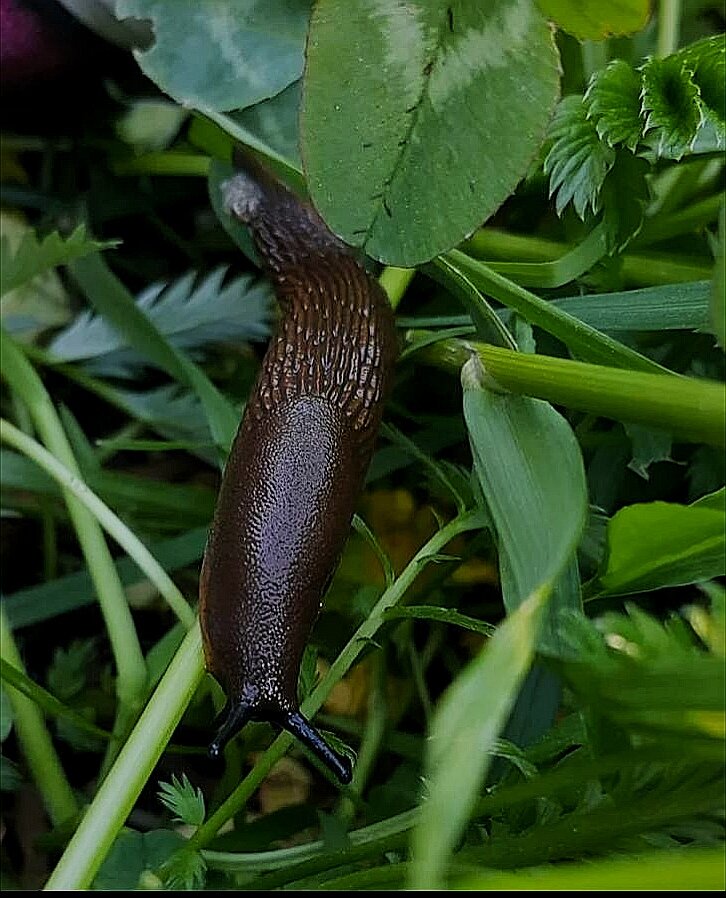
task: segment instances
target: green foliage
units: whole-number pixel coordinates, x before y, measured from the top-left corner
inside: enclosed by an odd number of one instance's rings
[[[726,574],[726,517],[723,509],[699,502],[687,506],[663,501],[625,506],[609,521],[607,531],[607,557],[594,588],[597,594],[620,595],[703,581]],[[716,494],[723,497],[723,490]]]
[[[204,797],[200,789],[193,786],[189,781],[185,773],[180,780],[173,775],[170,783],[161,782],[158,795],[161,801],[172,813],[174,822],[179,822],[194,826],[203,824],[206,813]]]
[[[269,333],[271,302],[269,286],[249,276],[236,277],[223,285],[226,273],[225,268],[219,268],[202,278],[190,273],[170,284],[155,284],[144,290],[136,297],[136,304],[172,346],[184,349],[193,354],[201,348],[224,341],[252,341],[264,339]],[[48,348],[57,359],[68,361],[85,361],[87,370],[97,375],[131,378],[140,365],[157,362],[130,349],[123,333],[114,328],[102,317],[87,311],[77,316],[74,321],[55,336]]]
[[[700,41],[666,58],[650,58],[637,70],[620,58],[592,75],[583,97],[574,94],[561,100],[547,135],[552,144],[545,161],[545,172],[549,175],[551,192],[557,195],[556,209],[560,214],[571,201],[577,214],[584,220],[589,210],[595,214],[602,208],[609,209],[614,198],[625,197],[632,206],[632,192],[645,199],[645,176],[649,169],[642,160],[634,161],[632,153],[649,155],[653,159],[679,159],[688,154],[712,152],[726,145],[723,86],[726,70],[722,35]],[[618,249],[637,232],[639,226],[620,224],[617,229],[627,237],[615,242]],[[609,196],[601,196],[608,173],[612,170],[617,185]],[[613,148],[624,147],[618,158],[613,155]],[[623,213],[612,213],[619,222]]]
[[[13,253],[5,236],[0,243],[0,297],[25,284],[38,275],[58,266],[117,244],[117,241],[98,242],[87,237],[85,225],[80,225],[65,239],[56,231],[49,234],[41,240],[31,231],[27,231]]]
[[[309,35],[301,124],[302,151],[311,197],[331,229],[373,257],[392,265],[412,267],[461,241],[500,206],[524,174],[540,142],[557,95],[557,57],[550,30],[531,0],[499,0],[486,4],[422,0],[386,7],[368,0],[324,0],[314,6]],[[430,190],[440,171],[448,172],[445,194]],[[526,92],[516,89],[523,76],[529,80]]]
[[[151,20],[155,39],[153,47],[135,52],[137,59],[146,74],[183,106],[223,111],[246,107],[277,94],[298,77],[302,71],[305,30],[310,7],[309,0],[270,0],[262,7],[237,0],[227,3],[181,6],[173,0],[116,0],[116,12],[121,17],[134,17]]]
[[[643,28],[649,18],[650,8],[649,0],[615,0],[606,4],[601,3],[596,0],[543,0],[537,0],[538,6],[558,27],[582,40],[601,40],[612,35],[630,34]]]

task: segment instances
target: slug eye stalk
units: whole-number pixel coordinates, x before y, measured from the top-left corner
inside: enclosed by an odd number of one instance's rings
[[[213,759],[219,758],[225,745],[251,720],[264,720],[290,733],[315,754],[318,759],[332,772],[343,785],[347,785],[352,780],[352,765],[350,759],[333,750],[325,741],[315,727],[298,711],[286,711],[282,710],[262,711],[253,702],[242,700],[235,703],[227,703],[220,716],[223,721],[208,749],[209,756]]]

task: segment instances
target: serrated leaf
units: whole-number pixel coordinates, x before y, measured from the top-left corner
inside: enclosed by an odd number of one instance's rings
[[[643,223],[646,205],[649,198],[648,183],[646,177],[650,170],[650,165],[646,160],[623,148],[618,148],[615,152],[615,160],[603,183],[601,192],[602,218],[610,251],[621,252],[639,232]]]
[[[576,212],[584,221],[589,207],[594,214],[600,210],[600,192],[606,177],[615,162],[615,150],[600,139],[595,122],[588,117],[588,109],[581,96],[573,95],[563,99],[558,106],[549,129],[548,138],[554,142],[544,161],[544,170],[550,179],[550,196],[555,196],[557,212],[560,216],[568,203],[572,202]]]
[[[645,479],[649,479],[648,467],[652,464],[664,461],[672,461],[670,454],[673,440],[672,435],[667,432],[630,423],[626,423],[624,426],[632,445],[632,457],[627,466]]]
[[[304,41],[311,0],[267,0],[263,5],[245,0],[206,0],[202,3],[180,3],[176,0],[116,0],[118,17],[134,17],[151,21],[155,40],[150,48],[134,52],[143,72],[164,91],[186,107],[223,111],[244,108],[275,95],[300,76],[303,66]]]
[[[707,124],[712,126],[717,147],[723,149],[726,144],[726,35],[720,34],[695,42],[678,53],[691,73],[692,82],[698,87],[703,113]]]
[[[602,40],[609,36],[630,34],[642,29],[648,21],[650,6],[649,0],[610,0],[604,3],[600,0],[537,0],[540,9],[560,28],[581,40]]]
[[[72,641],[68,647],[57,647],[54,653],[53,660],[47,674],[47,682],[48,688],[60,701],[66,701],[79,693],[86,684],[86,676],[96,651],[94,641],[87,639],[82,640],[78,639]]]
[[[681,56],[674,55],[660,59],[649,59],[642,68],[642,107],[646,120],[644,132],[649,138],[659,156],[678,160],[690,150],[703,119],[698,87],[693,81],[691,72]]]
[[[612,61],[608,66],[593,75],[585,95],[588,117],[595,121],[598,135],[611,146],[622,144],[634,151],[641,137],[644,122],[641,116],[640,79],[631,66],[623,60],[618,59]]]
[[[332,230],[345,240],[385,263],[410,268],[457,244],[500,206],[523,176],[540,143],[559,90],[558,58],[550,27],[530,0],[491,0],[487,3],[451,3],[446,0],[412,0],[390,3],[379,0],[321,0],[314,5],[309,34],[301,120],[302,153],[311,199]],[[442,171],[447,189],[440,190]]]
[[[193,786],[185,774],[182,774],[181,782],[176,776],[172,774],[171,783],[160,782],[160,789],[158,795],[161,801],[174,815],[173,820],[195,826],[203,824],[206,812],[204,798],[200,789]]]
[[[177,348],[188,350],[198,349],[211,342],[263,340],[269,335],[269,323],[272,311],[272,299],[269,285],[263,280],[244,275],[223,284],[227,268],[221,267],[200,278],[194,271],[168,284],[153,284],[135,297],[136,304],[169,342]],[[48,348],[53,355],[65,361],[93,360],[87,368],[98,376],[133,377],[138,368],[153,361],[130,349],[123,333],[114,328],[100,315],[85,311],[55,337]]]
[[[53,268],[106,248],[117,245],[118,241],[99,242],[87,237],[85,225],[80,225],[65,239],[56,230],[40,241],[34,231],[30,230],[24,235],[17,249],[13,252],[7,239],[3,237],[0,241],[0,296],[26,283],[36,276]]]

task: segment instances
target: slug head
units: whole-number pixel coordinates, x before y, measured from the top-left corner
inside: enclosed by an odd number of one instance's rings
[[[344,785],[350,783],[352,776],[352,766],[350,760],[333,749],[326,743],[318,731],[299,711],[278,708],[262,707],[254,698],[244,697],[234,701],[229,701],[220,715],[222,722],[208,749],[209,756],[214,759],[218,758],[227,742],[237,734],[247,722],[252,720],[265,721],[292,734],[316,756],[337,778]]]

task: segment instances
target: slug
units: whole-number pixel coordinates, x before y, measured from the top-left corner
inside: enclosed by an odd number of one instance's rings
[[[220,727],[208,750],[213,758],[249,720],[264,720],[295,735],[344,783],[351,781],[351,761],[330,747],[299,710],[297,687],[302,655],[345,543],[372,452],[393,370],[397,349],[392,310],[380,285],[370,277],[347,246],[332,234],[310,204],[304,203],[247,155],[240,157],[243,168],[222,186],[227,210],[250,228],[265,271],[272,281],[281,310],[280,321],[262,363],[225,468],[200,576],[200,615],[207,668],[224,689],[227,699]]]

